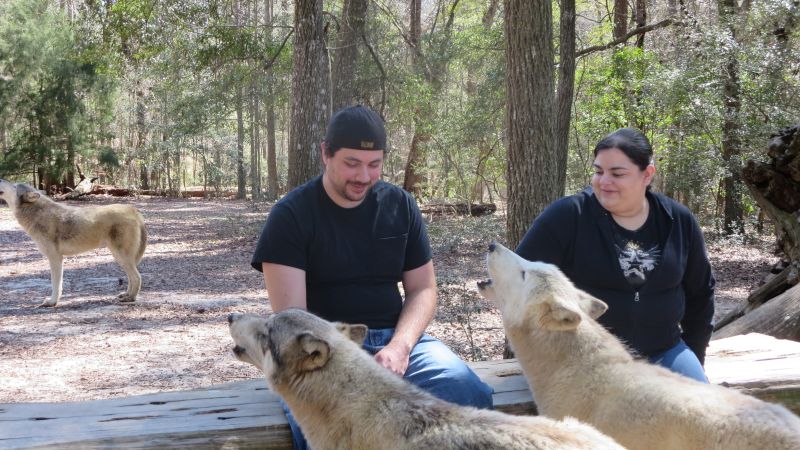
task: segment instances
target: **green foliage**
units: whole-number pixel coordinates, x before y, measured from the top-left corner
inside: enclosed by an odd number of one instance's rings
[[[51,0],[14,0],[0,3],[0,176],[36,174],[60,180],[76,161],[86,171],[106,172],[109,182],[130,185],[148,182],[155,188],[204,183],[226,188],[236,181],[237,93],[243,94],[246,169],[250,169],[250,143],[254,114],[250,101],[258,98],[262,114],[268,99],[275,106],[278,176],[285,179],[291,102],[292,38],[293,2],[273,2],[273,23],[265,24],[264,2],[219,0],[119,0],[112,2],[85,1],[68,19]],[[720,154],[723,105],[721,94],[724,56],[735,55],[739,67],[741,160],[762,157],[769,134],[800,119],[800,80],[797,76],[798,8],[785,0],[755,2],[737,19],[735,39],[717,24],[715,3],[693,3],[684,22],[648,32],[643,49],[630,42],[578,58],[566,190],[573,193],[590,182],[593,145],[607,133],[625,125],[641,128],[654,144],[658,174],[655,187],[684,202],[705,218],[716,214],[720,179],[726,174]],[[385,113],[391,148],[384,168],[389,181],[402,184],[409,146],[415,132],[424,137],[423,200],[502,201],[506,191],[505,42],[502,6],[486,21],[488,2],[481,0],[425,2],[418,64],[409,49],[407,3],[370,2],[357,61],[336,62],[355,65],[356,98]],[[612,25],[607,2],[577,1],[578,49],[611,42]],[[325,1],[328,46],[336,42],[343,1]],[[661,21],[664,12],[658,3],[648,5],[649,22]],[[750,198],[744,200],[747,214],[758,213]],[[451,6],[455,5],[452,27],[447,29]]]
[[[107,119],[105,98],[111,94],[114,85],[103,76],[104,61],[94,61],[95,52],[92,47],[81,40],[67,19],[45,1],[23,1],[0,5],[0,66],[5,74],[0,82],[0,124],[8,137],[7,146],[0,156],[0,174],[15,174],[39,172],[40,176],[52,181],[60,180],[74,162],[76,154],[89,154],[88,140],[95,127]]]
[[[619,127],[632,126],[641,129],[650,139],[654,148],[658,173],[656,187],[686,204],[709,223],[718,210],[719,182],[726,174],[721,155],[723,101],[722,86],[726,55],[734,55],[738,63],[740,87],[740,126],[737,134],[742,144],[741,160],[763,157],[769,134],[800,119],[800,80],[791,74],[797,67],[789,53],[797,50],[797,32],[780,41],[772,31],[796,19],[799,12],[785,1],[776,0],[754,4],[750,10],[739,15],[736,24],[736,38],[732,39],[717,22],[715,5],[707,5],[691,11],[683,24],[648,33],[644,50],[633,46],[631,42],[606,51],[593,53],[579,59],[576,74],[576,89],[568,177],[568,192],[574,192],[589,183],[593,146],[601,137]],[[594,13],[599,25],[581,29],[579,23],[579,41],[592,46],[610,41],[611,23],[605,12],[579,5],[579,16],[590,18]],[[751,199],[744,198],[746,214],[758,214]]]

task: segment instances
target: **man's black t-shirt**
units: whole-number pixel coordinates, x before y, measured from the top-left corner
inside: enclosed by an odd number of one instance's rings
[[[402,299],[398,288],[403,272],[420,267],[431,259],[431,251],[425,225],[415,201],[408,193],[396,186],[380,181],[373,187],[359,206],[352,208],[343,208],[335,204],[324,190],[321,177],[317,177],[288,194],[275,205],[270,212],[253,256],[251,266],[260,271],[262,262],[281,264],[304,270],[306,274],[307,302],[308,310],[328,320],[365,324],[371,328],[390,328],[396,326],[402,305]]]

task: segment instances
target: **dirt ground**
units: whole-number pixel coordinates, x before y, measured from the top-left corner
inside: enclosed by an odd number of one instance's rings
[[[257,370],[233,358],[225,317],[231,312],[270,313],[261,275],[249,266],[252,250],[270,205],[243,201],[157,198],[113,199],[98,197],[71,203],[83,206],[112,202],[128,202],[141,209],[149,231],[148,249],[139,267],[143,278],[142,291],[136,304],[119,304],[115,296],[124,290],[125,276],[105,248],[65,259],[63,296],[57,308],[37,307],[51,293],[47,262],[4,205],[0,205],[0,403],[79,401],[203,387],[262,376]],[[485,277],[483,256],[487,245],[493,240],[503,241],[504,216],[500,214],[482,218],[432,217],[429,226],[439,285],[439,311],[428,332],[444,341],[467,360],[501,359],[503,347],[503,331],[498,313],[477,294],[476,281]],[[742,301],[777,259],[770,252],[770,237],[747,240],[711,240],[709,250],[718,282],[718,315]]]

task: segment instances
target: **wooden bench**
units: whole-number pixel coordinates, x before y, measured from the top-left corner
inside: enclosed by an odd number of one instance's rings
[[[225,384],[203,389],[163,393],[85,402],[0,404],[0,449],[27,448],[92,449],[213,448],[243,449],[248,448],[271,449],[291,449],[290,432],[276,395],[267,388],[263,378]],[[712,341],[706,365],[711,382],[728,385],[765,399],[784,403],[796,412],[800,412],[800,343],[754,334]],[[515,414],[535,414],[535,403],[515,359],[469,363],[479,376],[495,389],[494,402],[498,410]]]

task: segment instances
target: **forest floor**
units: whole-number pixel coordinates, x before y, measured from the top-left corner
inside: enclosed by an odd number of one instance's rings
[[[225,200],[146,198],[127,199],[96,197],[71,204],[87,205],[120,202],[133,204],[143,212],[149,232],[148,248],[139,267],[143,278],[142,290],[136,304],[120,304],[115,298],[127,280],[105,248],[64,259],[64,293],[57,308],[37,307],[51,293],[47,262],[4,205],[0,205],[0,403],[78,401],[205,387],[222,383],[260,377],[262,373],[232,357],[226,317],[231,312],[270,313],[261,275],[250,267],[250,257],[270,204]],[[501,359],[503,349],[503,333],[499,313],[477,294],[476,281],[485,278],[484,255],[489,241],[503,242],[504,217],[501,213],[481,218],[442,216],[428,218],[439,287],[439,309],[428,333],[444,341],[466,360]],[[764,236],[732,239],[709,239],[709,253],[717,279],[717,316],[744,300],[777,259],[772,253],[774,237]]]

